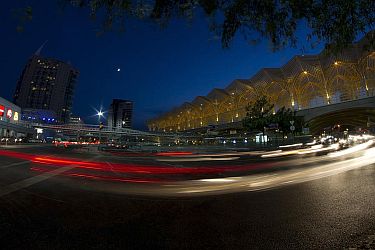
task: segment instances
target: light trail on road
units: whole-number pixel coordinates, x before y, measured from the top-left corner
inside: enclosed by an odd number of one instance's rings
[[[91,188],[109,192],[154,196],[187,196],[206,195],[263,190],[303,182],[336,174],[375,163],[375,148],[370,148],[374,145],[374,140],[370,140],[339,151],[338,143],[327,146],[317,145],[296,149],[265,151],[245,152],[229,152],[225,154],[203,154],[177,153],[156,155],[152,158],[155,162],[163,160],[167,162],[213,162],[218,161],[222,164],[193,166],[145,165],[130,163],[115,163],[96,161],[88,161],[76,159],[42,155],[35,155],[5,150],[0,150],[0,155],[29,161],[33,163],[31,170],[42,174],[53,173],[58,169],[64,167],[70,167],[65,171],[52,176],[54,181],[59,181],[59,176],[91,180],[84,185]],[[256,159],[252,164],[248,162],[249,157]],[[325,152],[325,155],[315,156],[317,152]],[[229,165],[230,161],[237,162]]]
[[[206,166],[188,167],[183,167],[159,166],[123,163],[113,163],[93,161],[84,161],[76,159],[54,157],[48,156],[41,156],[3,150],[0,150],[0,155],[10,157],[27,160],[40,164],[56,166],[74,166],[75,169],[84,169],[101,171],[106,172],[114,172],[130,174],[150,174],[154,175],[169,174],[214,174],[230,172],[247,171],[275,166],[275,164],[265,163],[257,163],[242,165],[228,165],[213,167]]]
[[[283,171],[279,171],[273,174],[257,174],[242,176],[194,180],[182,181],[165,184],[149,186],[135,186],[131,189],[111,188],[100,186],[104,190],[111,192],[155,196],[173,196],[171,197],[188,196],[215,195],[229,193],[266,190],[292,184],[300,183],[339,174],[347,171],[373,164],[375,164],[375,148],[370,148],[355,152],[361,154],[349,159],[342,159],[338,162],[336,161],[322,164],[322,160],[327,160],[328,156],[315,158],[316,165],[305,169],[292,169]]]

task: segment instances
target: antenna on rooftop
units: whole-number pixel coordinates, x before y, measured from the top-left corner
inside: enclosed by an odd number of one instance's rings
[[[38,49],[34,54],[35,55],[39,56],[46,43],[49,41],[47,39]]]

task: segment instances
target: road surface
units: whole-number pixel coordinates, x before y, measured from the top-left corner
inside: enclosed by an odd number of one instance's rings
[[[47,172],[33,171],[32,168],[45,168],[47,164],[2,155],[0,159],[0,238],[3,249],[119,249],[324,249],[339,249],[357,246],[367,237],[374,234],[375,224],[375,164],[370,164],[312,179],[263,189],[259,191],[240,191],[186,196],[172,196],[158,195],[158,186],[154,184],[142,183],[151,193],[154,186],[156,192],[149,195],[140,195],[95,187],[112,185],[112,181],[86,178],[64,175],[76,166],[64,165],[52,168]],[[103,161],[128,162],[159,166],[166,162],[155,161],[155,157],[143,156],[131,156],[111,157],[69,152],[48,147],[16,147],[7,151],[45,155],[52,157],[71,157],[93,161]],[[138,184],[121,182],[110,188],[121,187],[131,189]],[[230,161],[231,165],[237,165],[251,159],[241,157]],[[185,163],[188,166],[197,166],[195,162]],[[228,164],[221,161],[214,164]],[[251,171],[246,174],[251,176]]]

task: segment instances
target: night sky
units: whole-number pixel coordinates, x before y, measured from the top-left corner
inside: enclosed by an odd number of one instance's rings
[[[191,101],[198,95],[205,95],[214,88],[223,88],[236,78],[249,78],[263,67],[279,67],[296,54],[301,54],[301,49],[304,45],[306,54],[320,52],[322,45],[312,51],[304,42],[303,29],[298,32],[301,36],[298,48],[293,49],[289,48],[275,53],[271,51],[267,40],[257,45],[250,45],[239,35],[232,44],[230,49],[222,49],[220,40],[214,39],[214,35],[208,31],[206,19],[202,16],[196,16],[192,24],[182,20],[174,20],[165,30],[152,23],[131,21],[126,24],[126,31],[122,33],[114,32],[106,33],[98,37],[96,33],[100,28],[100,21],[91,21],[86,10],[73,8],[61,9],[55,0],[49,1],[28,1],[33,7],[33,20],[24,26],[24,32],[17,32],[18,19],[13,15],[14,9],[25,6],[25,1],[5,1],[0,12],[1,47],[2,47],[0,66],[1,71],[0,96],[12,100],[17,81],[26,62],[44,41],[49,40],[41,54],[46,57],[50,57],[69,62],[80,71],[73,107],[73,113],[82,117],[88,124],[98,121],[92,117],[95,112],[93,108],[98,108],[102,105],[106,110],[113,98],[129,99],[135,101],[134,120],[134,128],[146,129],[145,121],[187,101]],[[122,69],[119,73],[116,68]]]

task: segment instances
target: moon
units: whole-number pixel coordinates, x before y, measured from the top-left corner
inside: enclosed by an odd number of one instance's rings
[[[120,72],[122,70],[119,68],[117,68],[117,72]]]

